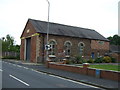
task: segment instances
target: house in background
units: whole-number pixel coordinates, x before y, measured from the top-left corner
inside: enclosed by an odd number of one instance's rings
[[[110,45],[110,56],[114,57],[117,61],[118,62],[120,62],[120,45]]]
[[[49,56],[51,59],[52,60],[56,60],[59,55],[63,53],[64,53],[64,58],[72,57],[79,54],[84,58],[88,59],[89,58],[95,58],[101,56],[105,55],[104,54],[109,52],[109,40],[104,37],[100,34],[94,30],[89,29],[85,28],[71,26],[54,23],[51,23],[50,21],[49,39],[49,43],[52,47],[51,51],[50,49],[49,52]],[[28,20],[21,36],[21,42],[20,55],[20,59],[32,62],[45,62],[46,52],[45,48],[46,42],[47,22],[38,20],[28,19]]]

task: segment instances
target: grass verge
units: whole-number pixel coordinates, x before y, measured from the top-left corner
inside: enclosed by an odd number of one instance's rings
[[[90,69],[91,68],[103,69],[107,70],[120,71],[120,65],[90,65]]]

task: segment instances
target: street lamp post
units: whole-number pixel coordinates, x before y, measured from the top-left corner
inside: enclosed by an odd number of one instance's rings
[[[48,40],[49,36],[49,19],[50,7],[50,2],[47,0],[46,0],[48,3],[48,18],[47,31],[47,46],[49,44]],[[48,51],[47,49],[46,52],[46,60],[49,60]]]

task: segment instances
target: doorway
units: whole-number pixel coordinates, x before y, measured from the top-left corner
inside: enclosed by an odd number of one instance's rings
[[[31,48],[31,38],[27,38],[26,41],[26,61],[30,61]]]
[[[91,56],[93,60],[95,56],[94,57],[94,52],[93,53],[92,51]]]

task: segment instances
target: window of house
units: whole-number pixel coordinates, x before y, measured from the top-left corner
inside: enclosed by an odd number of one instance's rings
[[[83,42],[80,42],[79,45],[79,53],[82,55],[84,51],[85,45]]]
[[[50,43],[49,43],[51,46],[52,47],[49,52],[49,55],[55,55],[56,51],[55,53],[56,49],[56,42],[54,41],[50,41]]]
[[[98,51],[97,53],[97,57],[100,57],[100,53]]]
[[[65,55],[68,55],[68,57],[71,53],[71,42],[65,42],[64,46],[65,44]]]
[[[101,45],[104,45],[104,41],[99,41],[97,42]]]

